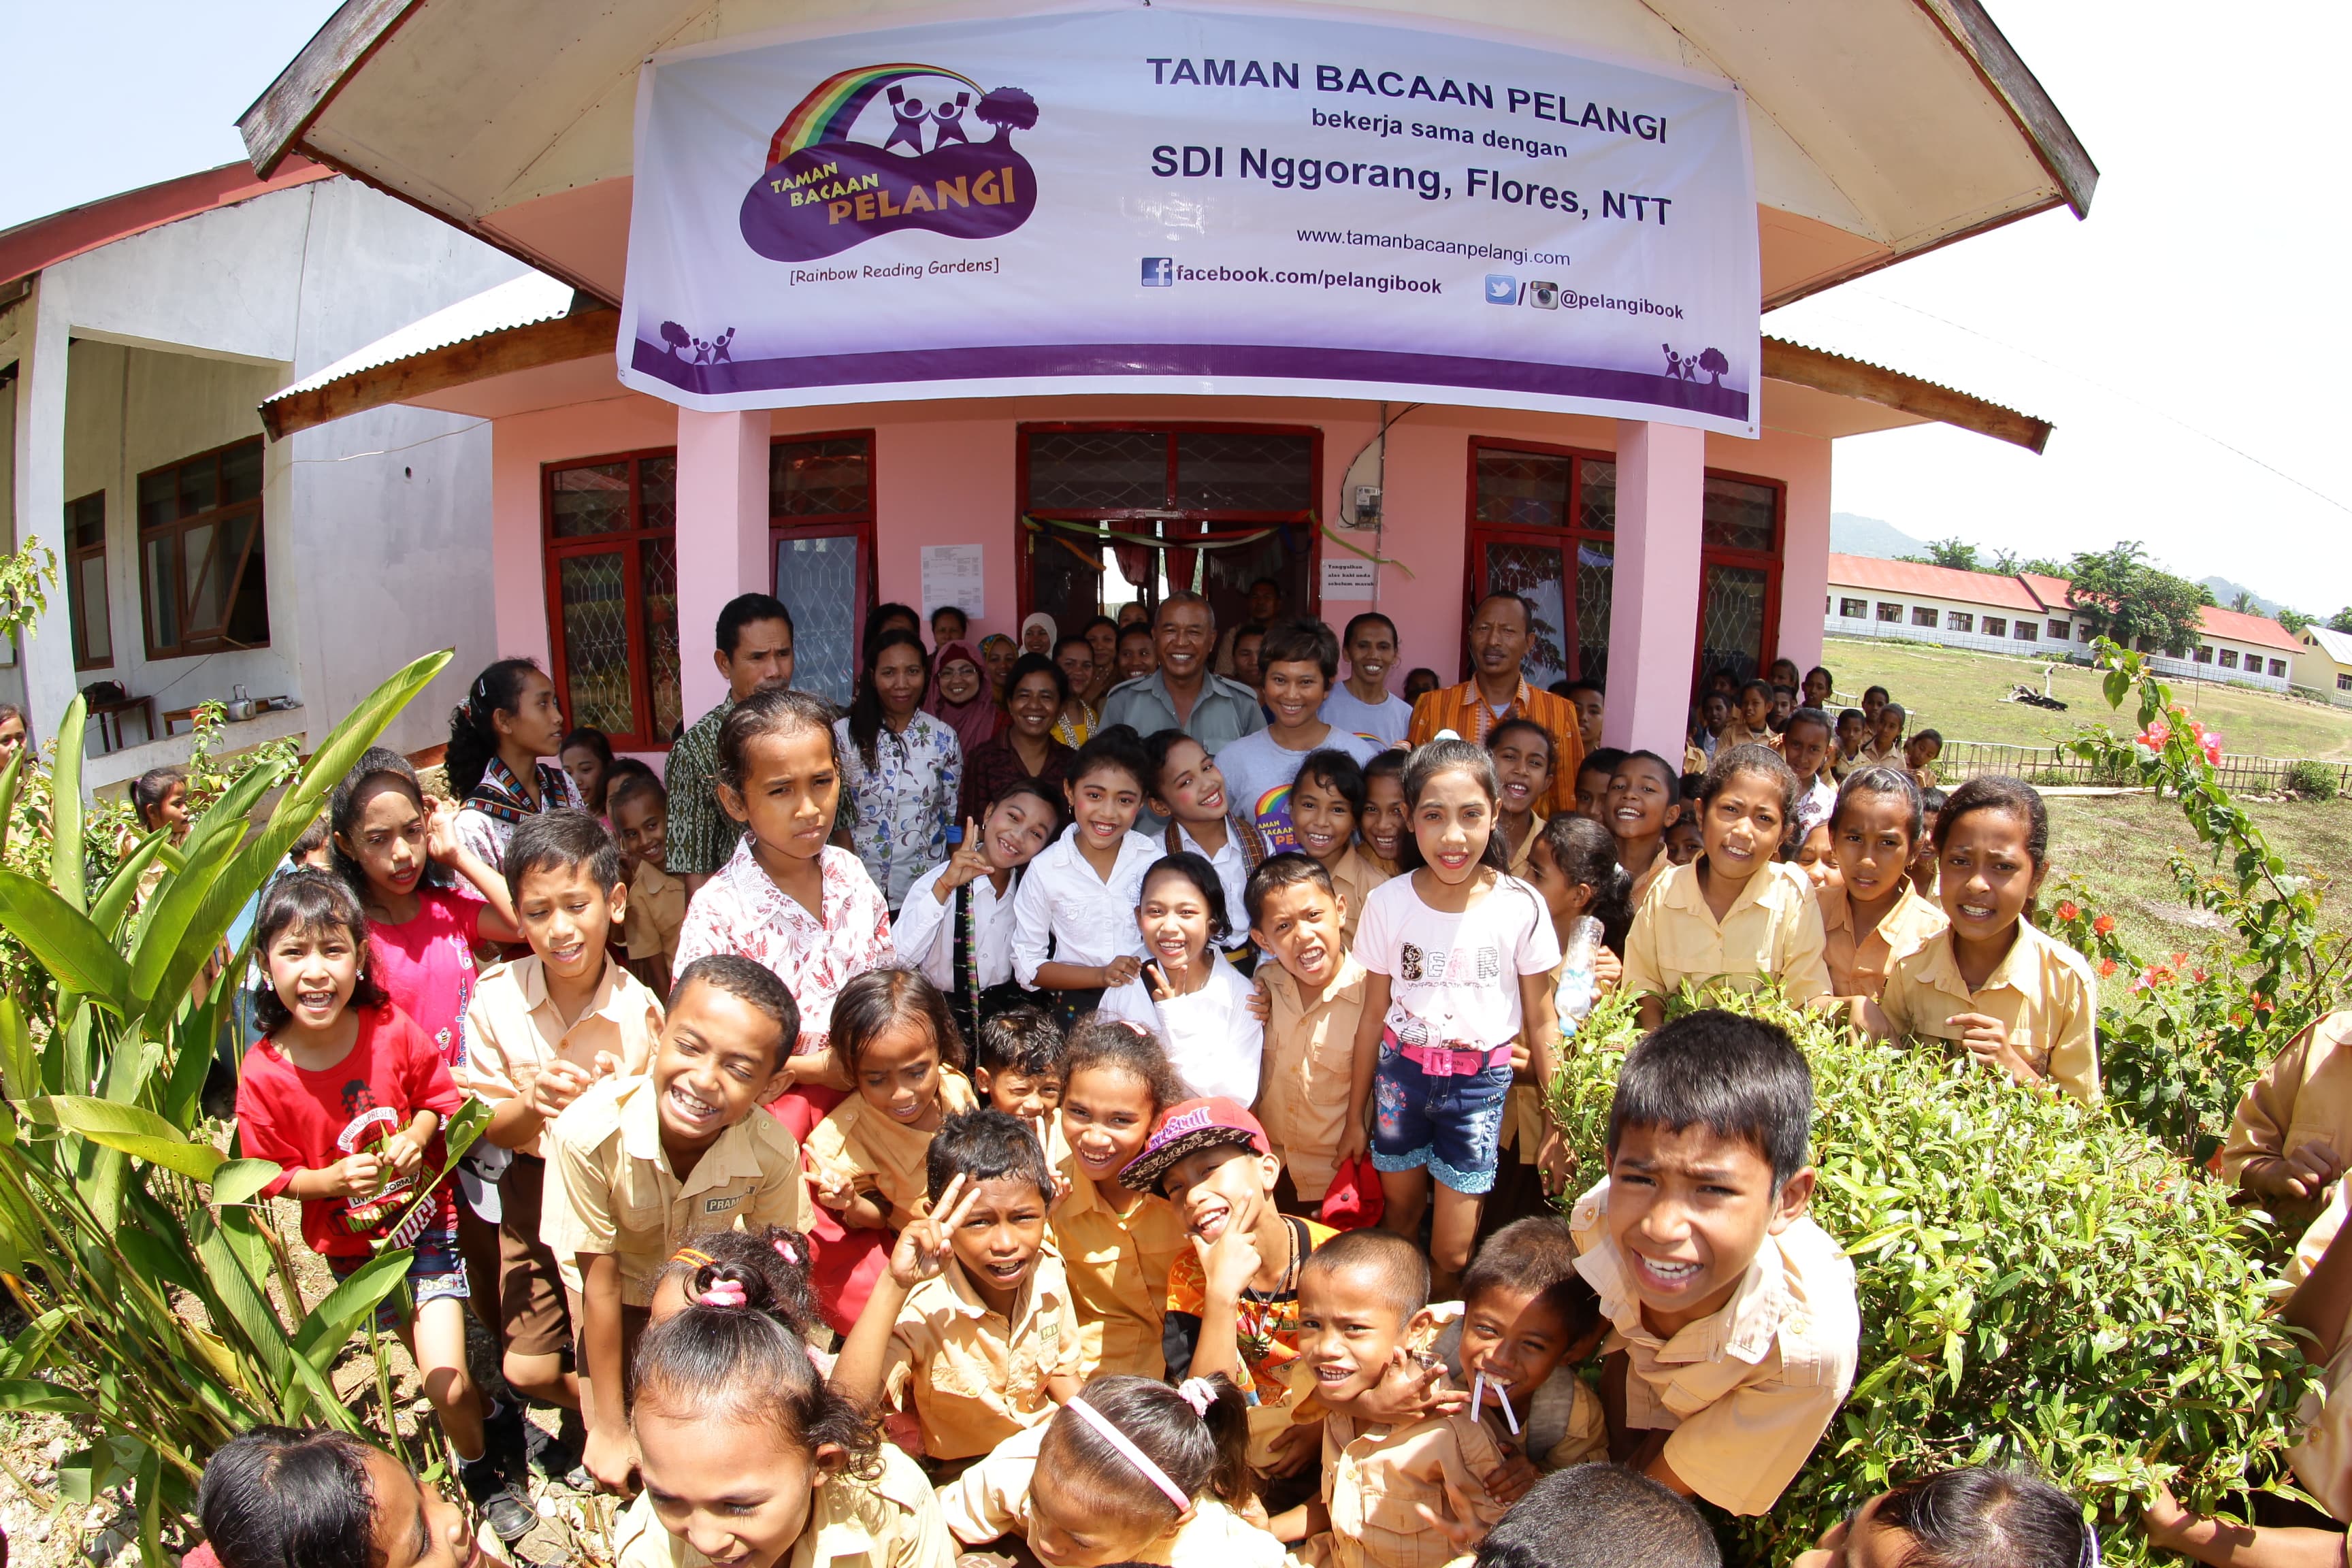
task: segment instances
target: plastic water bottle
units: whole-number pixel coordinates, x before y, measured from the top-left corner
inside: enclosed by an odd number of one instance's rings
[[[1593,1007],[1597,993],[1596,963],[1603,935],[1601,921],[1590,915],[1578,918],[1568,933],[1556,993],[1556,1005],[1562,1036],[1572,1036]]]

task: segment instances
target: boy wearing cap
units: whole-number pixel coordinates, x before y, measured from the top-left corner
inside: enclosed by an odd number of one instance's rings
[[[1321,1411],[1299,1361],[1297,1286],[1305,1259],[1337,1233],[1313,1221],[1279,1213],[1272,1195],[1282,1170],[1261,1124],[1247,1110],[1227,1098],[1181,1100],[1162,1112],[1141,1154],[1120,1173],[1120,1182],[1135,1191],[1161,1193],[1175,1207],[1193,1247],[1179,1256],[1169,1276],[1162,1333],[1163,1351],[1172,1380],[1224,1373],[1252,1398],[1250,1462],[1261,1471],[1287,1477],[1307,1466],[1319,1452]]]

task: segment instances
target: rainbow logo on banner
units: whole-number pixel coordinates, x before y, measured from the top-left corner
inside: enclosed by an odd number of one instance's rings
[[[1035,209],[1034,172],[1010,139],[1037,123],[1037,104],[1026,91],[1007,87],[984,93],[971,78],[941,67],[898,62],[854,68],[830,76],[794,107],[770,140],[766,169],[745,195],[739,219],[742,237],[754,252],[772,260],[796,263],[837,254],[881,235],[913,229],[968,239],[994,238],[1018,228]],[[862,121],[871,120],[878,98],[889,117],[880,142],[852,139]],[[981,121],[986,140],[975,141],[964,123],[967,114]]]

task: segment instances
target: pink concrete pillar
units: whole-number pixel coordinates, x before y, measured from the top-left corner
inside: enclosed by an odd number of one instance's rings
[[[1777,653],[1796,662],[1801,673],[1822,662],[1830,543],[1832,443],[1828,438],[1797,437],[1787,440],[1785,521]]]
[[[1696,428],[1622,420],[1618,424],[1617,545],[1613,574],[1604,743],[1617,748],[1649,750],[1678,762],[1681,755],[1690,692],[1700,591],[1701,516],[1704,485],[1704,435]]]
[[[770,415],[764,410],[706,414],[680,408],[677,415],[677,529],[683,710],[689,723],[726,697],[726,682],[712,664],[712,639],[719,610],[731,599],[746,592],[772,592],[768,555]]]

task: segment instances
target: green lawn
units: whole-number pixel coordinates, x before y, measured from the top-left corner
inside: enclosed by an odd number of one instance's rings
[[[2050,796],[2052,886],[2063,878],[2082,888],[2097,908],[2116,915],[2123,939],[2142,955],[2154,956],[2175,951],[2200,952],[2221,931],[2210,917],[2181,903],[2166,861],[2176,847],[2208,866],[2210,851],[2201,854],[2177,802],[2144,795],[2119,796]],[[2337,868],[2352,861],[2352,803],[2266,802],[2247,808],[2293,868],[2333,879]],[[2325,902],[2333,926],[2352,928],[2352,910],[2343,889],[2330,889]]]
[[[2058,665],[2049,689],[2070,708],[2063,713],[2000,700],[2013,684],[2022,682],[2040,689],[2045,660],[2034,661],[1919,644],[1831,638],[1822,661],[1834,672],[1839,696],[1856,699],[1868,685],[1884,685],[1911,715],[1912,727],[1934,726],[1950,742],[1966,741],[2044,746],[2070,736],[2078,721],[2103,721],[2122,731],[2130,716],[2115,714],[2100,697],[2097,675],[2082,666]],[[2183,681],[2173,683],[2174,697],[2208,728],[2220,731],[2228,752],[2255,756],[2352,761],[2352,711],[2240,688]]]

